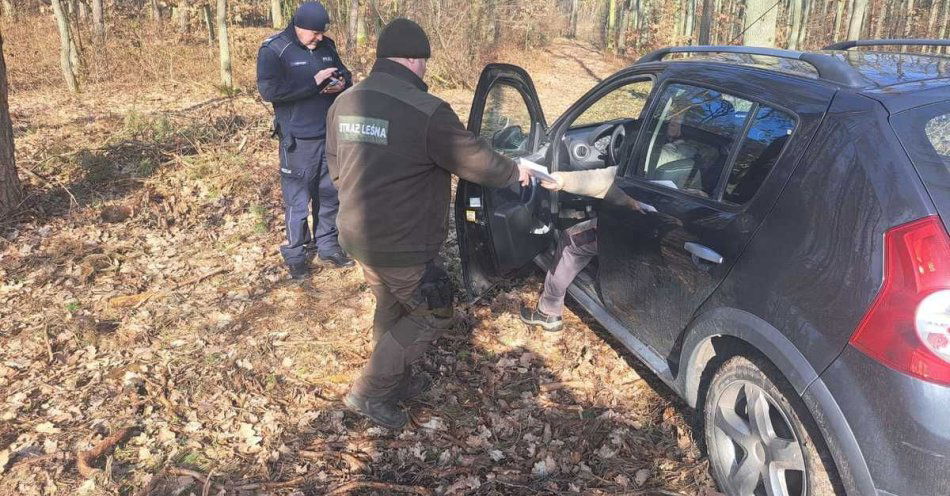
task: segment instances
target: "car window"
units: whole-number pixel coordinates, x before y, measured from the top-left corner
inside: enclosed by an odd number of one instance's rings
[[[653,85],[652,80],[641,80],[626,84],[612,90],[604,95],[589,107],[573,121],[570,127],[575,128],[623,119],[638,119],[645,105]]]
[[[529,139],[532,129],[532,121],[528,105],[522,93],[514,87],[503,83],[498,83],[491,87],[487,96],[479,135],[489,141],[495,150],[508,156],[516,157],[527,154],[529,145]]]
[[[751,199],[780,156],[785,144],[794,131],[795,119],[789,114],[762,104],[756,112],[749,130],[740,147],[723,194],[723,200],[740,205]]]
[[[660,185],[708,198],[714,197],[723,172],[735,143],[741,136],[746,121],[754,106],[752,102],[710,89],[683,84],[670,84],[663,91],[647,125],[645,137],[645,147],[631,170],[637,175]]]
[[[950,100],[945,100],[903,111],[891,117],[891,123],[926,188],[947,228],[950,229]]]

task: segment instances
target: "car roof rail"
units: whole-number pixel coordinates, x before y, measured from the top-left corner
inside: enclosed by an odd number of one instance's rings
[[[798,60],[807,63],[815,68],[820,79],[846,86],[858,88],[868,86],[868,82],[860,72],[844,61],[826,54],[814,53],[763,47],[737,46],[719,46],[709,45],[707,46],[677,46],[662,48],[649,53],[640,58],[637,63],[655,62],[660,61],[667,55],[677,53],[724,53],[756,55]]]
[[[834,43],[823,48],[823,50],[847,50],[851,48],[858,47],[891,46],[950,46],[950,40],[946,39],[876,39],[872,40],[848,40]]]

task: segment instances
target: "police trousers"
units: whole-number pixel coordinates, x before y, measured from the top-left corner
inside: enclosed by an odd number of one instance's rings
[[[353,392],[367,398],[380,398],[387,397],[408,383],[411,371],[411,364],[422,356],[432,343],[454,324],[452,296],[454,289],[446,272],[433,261],[426,264],[404,267],[379,267],[362,264],[364,278],[376,298],[373,327],[374,331],[374,349],[360,376],[353,385]]]
[[[338,241],[338,232],[336,221],[339,204],[337,189],[332,182],[326,163],[324,138],[304,139],[288,137],[280,140],[280,157],[281,189],[284,202],[287,243],[281,246],[281,253],[286,263],[292,266],[308,262],[306,248],[313,241],[319,254],[325,256],[333,255],[341,251]],[[312,210],[313,222],[312,231],[308,220]]]

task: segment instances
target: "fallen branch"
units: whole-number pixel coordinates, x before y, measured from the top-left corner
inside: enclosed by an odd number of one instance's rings
[[[167,294],[182,288],[182,287],[197,284],[210,277],[226,272],[228,268],[220,268],[206,274],[198,276],[189,280],[179,283],[174,286],[167,292],[151,292],[143,293],[145,296],[137,303],[133,307],[133,309],[137,309],[146,303],[154,296],[157,294]],[[138,295],[133,295],[127,298],[133,297]],[[113,298],[114,301],[117,298]]]
[[[92,467],[93,462],[113,449],[116,445],[125,440],[128,435],[132,433],[132,427],[125,427],[118,430],[98,443],[95,447],[87,451],[79,451],[77,454],[77,468],[80,474],[86,478],[90,478],[102,470]]]
[[[353,490],[362,489],[366,489],[415,494],[422,496],[429,496],[433,493],[429,489],[419,486],[409,486],[378,482],[360,481],[353,481],[337,487],[328,492],[326,496],[332,496],[341,495]]]
[[[54,181],[47,178],[33,171],[27,167],[21,164],[17,164],[17,168],[26,172],[30,174],[51,186],[57,186],[63,189],[71,199],[72,204],[79,207],[79,204],[76,198],[66,185],[59,181],[58,180]]]

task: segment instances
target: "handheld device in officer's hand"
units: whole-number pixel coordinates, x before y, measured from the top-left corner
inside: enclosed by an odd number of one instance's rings
[[[330,86],[335,86],[343,84],[343,74],[338,70],[332,73],[328,78],[324,79],[324,81],[318,84],[318,91],[322,92]]]

